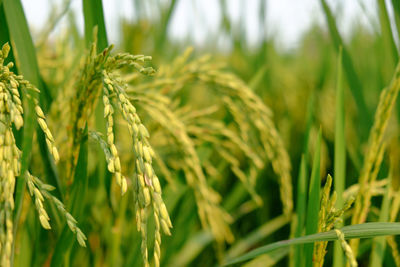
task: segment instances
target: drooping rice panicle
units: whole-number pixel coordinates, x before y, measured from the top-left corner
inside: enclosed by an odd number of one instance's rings
[[[44,197],[49,201],[54,203],[56,207],[59,211],[65,218],[68,226],[73,233],[76,234],[76,238],[81,247],[86,247],[86,237],[83,233],[81,229],[77,227],[77,222],[73,216],[66,210],[64,204],[57,198],[51,195],[49,191],[54,189],[53,187],[47,184],[44,184],[41,180],[27,172],[25,177],[30,194],[34,200],[37,211],[39,215],[39,219],[42,226],[46,229],[51,229],[50,222],[49,224],[50,219],[46,211],[43,206]]]
[[[183,56],[167,67],[161,67],[156,74],[157,79],[153,82],[136,84],[126,90],[150,116],[154,120],[169,131],[174,138],[173,140],[184,150],[188,147],[206,142],[212,143],[216,152],[230,165],[232,171],[243,183],[256,202],[261,203],[254,187],[256,175],[246,175],[232,151],[240,150],[249,158],[250,166],[256,166],[258,170],[263,167],[264,163],[268,158],[273,160],[273,168],[279,177],[281,194],[285,213],[290,214],[293,205],[290,172],[290,162],[286,151],[271,119],[271,112],[251,90],[235,76],[221,70],[221,65],[211,61],[209,55],[192,61],[187,61],[191,50],[187,50]],[[222,103],[226,105],[226,109],[236,120],[238,131],[232,131],[219,121],[203,119],[200,114],[190,121],[191,107],[181,107],[175,111],[173,105],[174,98],[187,85],[194,82],[213,88],[209,90],[223,99]],[[255,128],[262,138],[253,138],[249,139],[249,134]],[[190,155],[195,155],[192,153],[185,153],[181,165],[199,161],[183,160]],[[186,176],[201,178],[202,174],[191,175]],[[211,220],[216,220],[217,216],[209,216]],[[227,142],[221,142],[221,138],[226,138]],[[201,212],[200,201],[196,201]],[[189,140],[185,137],[179,135],[190,136]],[[222,149],[221,144],[227,145]],[[176,123],[178,122],[171,127],[171,122]],[[137,78],[132,77],[132,82]],[[202,116],[207,117],[207,112]],[[186,178],[190,185],[190,179]],[[252,176],[252,180],[247,179]],[[205,169],[210,170],[209,166]]]
[[[266,105],[239,79],[234,75],[230,73],[222,71],[221,66],[210,62],[210,57],[205,56],[192,63],[188,68],[196,75],[198,80],[210,84],[215,84],[217,93],[231,100],[224,100],[228,105],[228,109],[233,112],[233,116],[240,120],[234,113],[241,111],[241,114],[246,114],[247,121],[253,125],[258,130],[261,139],[259,145],[264,148],[264,152],[268,159],[271,160],[274,171],[278,174],[282,201],[286,215],[291,212],[293,206],[290,170],[290,162],[285,148],[271,118],[272,113]],[[240,124],[240,131],[244,131],[243,130]],[[229,106],[233,104],[236,107]],[[254,162],[258,165],[257,161]]]
[[[132,180],[133,185],[137,227],[142,237],[142,255],[145,266],[149,265],[147,238],[148,233],[147,228],[149,216],[152,212],[156,222],[155,227],[154,261],[158,265],[160,260],[161,231],[170,236],[172,225],[166,206],[163,201],[160,182],[152,166],[152,160],[155,154],[149,142],[149,133],[136,112],[136,108],[130,102],[125,92],[126,83],[116,72],[121,68],[133,68],[143,74],[150,75],[154,73],[154,69],[150,67],[142,67],[142,63],[151,59],[151,57],[139,55],[135,56],[125,53],[111,55],[112,46],[105,49],[102,53],[96,54],[96,41],[91,46],[77,85],[76,95],[71,96],[70,102],[71,115],[71,129],[70,142],[74,150],[71,155],[70,166],[74,166],[76,162],[78,149],[83,127],[87,125],[99,98],[102,99],[104,115],[106,122],[106,140],[102,139],[101,135],[89,129],[90,136],[99,142],[105,154],[108,169],[113,175],[123,194],[127,191],[128,183],[121,169],[121,162],[115,140],[114,106],[118,108],[126,123],[133,141],[133,150],[135,166],[135,173]]]
[[[335,231],[342,247],[343,251],[344,251],[347,258],[351,267],[357,267],[358,265],[354,254],[349,244],[346,242],[344,234],[340,230],[336,229],[335,230]]]
[[[154,171],[152,164],[152,160],[154,153],[148,140],[149,134],[146,128],[142,123],[136,112],[136,108],[130,103],[126,94],[120,81],[110,75],[104,74],[107,88],[110,94],[115,94],[119,107],[128,125],[129,131],[133,139],[135,156],[136,156],[136,173],[133,181],[135,193],[135,203],[138,229],[142,234],[142,253],[145,264],[148,260],[147,243],[147,230],[146,228],[150,205],[152,205],[154,217],[156,222],[154,258],[158,265],[160,258],[161,228],[165,234],[170,235],[170,229],[172,226],[166,207],[161,196],[161,188],[159,180]]]
[[[352,224],[356,224],[365,222],[369,210],[371,197],[370,185],[376,178],[377,172],[379,171],[384,151],[384,134],[395,103],[396,103],[397,96],[400,88],[400,63],[396,69],[393,77],[389,86],[382,91],[375,116],[375,120],[370,133],[368,144],[368,149],[364,160],[364,164],[359,179],[360,190],[359,190],[356,198],[354,212],[352,218]],[[357,253],[359,241],[358,238],[350,241],[354,253]]]
[[[4,61],[7,57],[11,48],[7,43],[2,46],[0,53],[0,178],[0,265],[7,266],[11,264],[13,236],[13,220],[14,198],[14,189],[16,181],[16,177],[19,176],[21,165],[20,161],[21,153],[16,144],[12,127],[13,124],[19,130],[23,125],[23,109],[20,97],[19,89],[24,82],[21,76],[17,76],[10,70],[13,66],[13,63],[9,63],[4,67]]]
[[[160,103],[154,104],[155,103],[147,100],[145,108],[148,114],[162,125],[172,135],[182,151],[184,156],[183,160],[186,166],[182,169],[185,173],[187,182],[193,189],[195,193],[200,219],[204,227],[209,227],[218,241],[224,241],[222,240],[232,241],[233,236],[228,226],[231,217],[219,207],[218,204],[220,197],[214,190],[207,185],[206,177],[204,173],[194,146],[193,142],[190,137],[189,137],[185,126],[170,109]]]
[[[11,262],[11,258],[12,244],[14,239],[13,232],[14,191],[17,177],[23,175],[28,179],[28,187],[30,194],[34,200],[35,206],[38,212],[41,225],[46,229],[50,229],[49,217],[43,205],[44,197],[51,196],[35,186],[34,180],[36,180],[36,184],[41,183],[39,179],[35,178],[28,173],[27,175],[20,173],[21,169],[21,152],[17,146],[12,127],[13,125],[18,130],[25,124],[22,115],[24,111],[20,95],[21,91],[26,98],[33,98],[31,91],[39,92],[38,89],[20,76],[16,75],[9,69],[13,67],[13,63],[3,66],[4,60],[7,57],[11,47],[5,43],[0,53],[0,157],[0,205],[1,209],[0,214],[0,262],[2,266],[10,266]],[[59,159],[59,155],[54,143],[54,140],[46,121],[45,115],[39,105],[37,99],[33,99],[35,104],[35,112],[37,116],[37,122],[45,135],[48,148],[56,163]],[[78,228],[78,242],[82,244],[79,240],[84,237],[83,233]],[[62,205],[60,201],[57,202]]]
[[[46,121],[46,119],[42,110],[38,104],[38,101],[36,101],[35,110],[37,117],[37,121],[39,125],[45,136],[48,149],[53,158],[56,163],[59,161],[59,154],[57,149],[54,143],[55,142],[53,136],[48,127]]]
[[[277,131],[271,118],[271,112],[253,92],[241,81],[238,78],[231,74],[216,71],[207,73],[209,77],[202,77],[204,79],[222,86],[222,89],[227,91],[226,93],[233,96],[238,100],[242,102],[245,109],[248,113],[251,120],[254,125],[259,131],[264,149],[267,156],[271,162],[274,170],[279,176],[279,186],[285,215],[286,214],[291,214],[293,207],[293,201],[292,184],[290,172],[291,168],[289,158],[280,136]]]

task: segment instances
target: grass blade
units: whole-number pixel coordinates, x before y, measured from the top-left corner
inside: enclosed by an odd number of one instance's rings
[[[384,46],[384,48],[390,51],[389,53],[390,55],[389,57],[392,61],[394,66],[398,60],[398,53],[397,49],[392,33],[392,29],[390,23],[388,11],[385,2],[385,0],[377,0],[378,4],[379,14],[379,18]]]
[[[342,48],[343,64],[344,72],[352,94],[356,103],[358,110],[359,118],[361,122],[361,131],[360,132],[362,140],[366,140],[367,136],[368,130],[372,124],[372,117],[367,107],[363,91],[363,87],[357,75],[352,61],[350,56],[345,47],[342,39],[337,28],[335,19],[328,5],[325,0],[321,0],[321,2],[327,21],[331,36],[333,40],[334,46],[338,52],[341,46]]]
[[[264,64],[253,76],[249,81],[249,88],[250,88],[255,92],[259,92],[263,85],[264,86],[263,82],[266,75],[267,74],[268,66],[267,64]]]
[[[80,144],[80,150],[76,167],[72,189],[71,201],[68,209],[73,216],[79,222],[81,222],[82,214],[85,203],[87,189],[88,183],[87,171],[88,155],[88,143],[87,126],[83,135],[82,140]],[[70,230],[66,224],[59,238],[55,248],[51,262],[51,266],[63,266],[63,260],[68,256],[69,252],[72,247],[75,238],[73,234]]]
[[[397,30],[398,38],[400,41],[400,0],[393,0],[391,1],[394,13],[395,22]]]
[[[42,86],[42,82],[36,56],[36,52],[23,9],[20,0],[4,0],[3,4],[10,36],[13,41],[13,47],[16,51],[18,55],[19,64],[17,64],[20,74],[24,75],[24,78],[28,80],[38,88],[41,90],[40,96],[46,110],[52,99],[50,93]]]
[[[337,194],[336,207],[339,209],[343,207],[343,194],[345,187],[346,163],[346,150],[345,133],[344,98],[344,89],[342,77],[342,50],[341,48],[338,56],[337,75],[336,102],[335,134],[334,153],[334,188]],[[334,247],[333,266],[338,267],[343,266],[343,254],[341,246],[339,242],[335,242]],[[342,223],[336,226],[341,227]]]
[[[253,260],[243,265],[243,267],[255,267],[264,266],[262,267],[276,266],[276,263],[285,257],[290,251],[289,247],[284,247],[286,248],[277,249],[266,255],[261,255],[256,258]]]
[[[0,45],[7,43],[11,44],[10,36],[4,10],[3,5],[0,0],[0,25],[2,25],[2,27],[0,27]],[[10,62],[15,62],[13,50],[11,49],[9,53],[8,57],[5,61],[5,65],[6,64]],[[16,73],[17,73],[16,66],[14,66],[11,70]]]
[[[35,49],[33,43],[29,30],[26,18],[25,17],[21,2],[18,0],[4,0],[3,4],[9,30],[12,39],[15,45],[14,48],[18,53],[18,57],[19,61],[18,67],[21,74],[23,74],[25,78],[40,89],[40,83],[39,72]]]
[[[173,13],[177,5],[178,1],[177,0],[173,0],[171,1],[170,2],[168,8],[165,13],[162,17],[161,27],[158,38],[156,42],[156,51],[159,51],[163,44],[164,45],[166,43],[165,41],[167,34],[169,24],[170,24]]]
[[[306,210],[307,194],[307,172],[308,174],[307,167],[307,163],[306,159],[304,155],[302,155],[300,168],[298,181],[297,202],[296,217],[297,215],[297,223],[294,237],[298,237],[302,235],[304,227]],[[298,267],[303,266],[302,262],[303,256],[302,258],[301,252],[303,248],[302,246],[296,246],[294,249],[294,253],[293,257],[294,261],[294,266]]]
[[[176,266],[174,267],[186,266],[190,263],[208,246],[214,241],[214,237],[210,231],[205,230],[197,233],[194,236],[188,240],[180,251],[174,255],[171,261],[170,260],[171,264],[165,264],[168,266]]]
[[[252,259],[260,255],[269,253],[274,250],[298,244],[311,244],[315,242],[322,241],[329,241],[338,240],[337,235],[335,231],[331,229],[331,231],[309,235],[303,237],[295,238],[290,240],[286,240],[280,241],[258,248],[227,263],[224,266],[230,265],[242,262],[248,260]],[[396,235],[400,235],[400,223],[386,223],[376,222],[374,223],[368,223],[346,226],[340,229],[345,235],[345,239],[366,238],[372,238],[382,236]]]
[[[376,237],[373,241],[373,245],[372,250],[370,264],[369,266],[374,267],[378,267],[382,266],[383,261],[385,253],[386,245],[386,238],[384,237]],[[379,222],[385,222],[389,221],[390,203],[390,191],[392,178],[392,174],[390,172],[388,179],[388,184],[386,185],[385,194],[384,194],[379,217]]]
[[[102,2],[101,0],[82,0],[83,6],[85,29],[85,37],[87,48],[93,42],[92,38],[93,34],[93,29],[96,25],[98,27],[97,38],[98,38],[97,49],[98,53],[102,52],[108,45],[103,9]]]
[[[269,221],[260,227],[232,246],[226,253],[226,260],[224,261],[228,261],[231,259],[236,257],[247,250],[252,247],[258,242],[267,236],[273,233],[285,225],[289,222],[289,217],[285,215],[280,216],[275,218]]]
[[[318,139],[317,139],[311,176],[309,187],[309,192],[307,208],[306,225],[306,235],[308,235],[316,233],[318,229],[318,218],[320,202],[320,157],[321,135],[321,128],[318,134]],[[312,266],[313,248],[313,244],[308,244],[304,246],[304,250],[305,266]]]
[[[308,166],[308,162],[310,162],[309,144],[310,132],[314,121],[314,117],[313,113],[314,113],[315,93],[312,93],[309,99],[309,101],[307,107],[307,111],[306,126],[304,138],[303,143],[303,150],[302,150],[305,157],[307,163],[306,166]]]
[[[307,178],[309,174],[308,167],[308,163],[310,159],[309,146],[309,140],[311,128],[313,123],[313,119],[314,103],[315,94],[311,94],[308,104],[307,109],[306,129],[304,137],[303,146],[303,153],[301,159],[299,172],[298,177],[296,207],[296,223],[294,233],[294,237],[299,237],[303,235],[305,221],[307,201],[307,194],[308,180]],[[290,266],[300,267],[303,263],[301,253],[304,247],[300,245],[294,247],[293,255],[290,259]]]

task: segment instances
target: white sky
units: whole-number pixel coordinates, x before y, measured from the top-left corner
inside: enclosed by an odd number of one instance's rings
[[[267,0],[267,33],[276,35],[283,48],[295,48],[304,31],[308,29],[312,23],[326,24],[319,0]],[[215,35],[219,27],[221,19],[219,0],[178,0],[178,5],[173,15],[173,19],[169,29],[169,35],[177,39],[184,39],[189,36],[198,44],[202,44],[207,41],[209,34]],[[373,24],[377,23],[376,0],[328,0],[329,4],[338,18],[339,28],[344,34],[348,33],[355,24],[361,23],[371,28]],[[248,40],[252,45],[260,39],[260,32],[258,20],[258,14],[259,0],[227,0],[229,13],[233,21],[238,22],[242,9],[245,16],[245,26]],[[135,21],[132,0],[103,0],[107,32],[109,36],[110,41],[115,43],[118,39],[119,29],[119,18],[124,17]],[[22,0],[25,12],[31,27],[37,29],[42,27],[48,17],[50,3],[61,5],[62,0]],[[72,8],[77,14],[78,25],[83,29],[82,7],[81,0],[72,0]],[[152,14],[151,9],[147,8],[146,15],[150,17],[158,14]],[[362,3],[364,9],[360,7]]]

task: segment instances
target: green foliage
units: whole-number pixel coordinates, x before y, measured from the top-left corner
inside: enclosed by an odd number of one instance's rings
[[[32,39],[20,0],[1,0],[0,5],[0,43],[6,43],[0,54],[0,264],[6,266],[178,266],[210,266],[242,263],[246,266],[342,266],[346,260],[353,267],[358,262],[372,266],[391,266],[400,262],[397,236],[400,232],[398,221],[400,206],[400,168],[397,163],[400,158],[397,95],[400,88],[400,67],[396,68],[400,19],[399,0],[377,1],[376,14],[379,31],[371,31],[356,25],[348,37],[340,34],[339,17],[325,0],[320,1],[328,25],[315,25],[305,33],[297,48],[289,52],[280,49],[274,36],[267,35],[265,1],[260,1],[260,13],[255,14],[261,26],[260,44],[249,46],[243,27],[230,20],[227,1],[220,1],[223,24],[216,35],[210,35],[205,46],[185,49],[191,42],[172,40],[167,30],[181,1],[160,2],[131,1],[135,8],[135,21],[121,20],[121,36],[115,47],[109,44],[102,1],[83,0],[84,36],[80,36],[74,13],[69,9],[70,1],[64,1],[62,12],[54,12],[45,28],[36,30]],[[64,15],[68,25],[66,30],[49,35]],[[231,43],[232,49],[223,51],[217,47],[221,35]],[[146,15],[149,7],[159,18],[150,18]]]
[[[229,265],[251,259],[259,255],[271,252],[271,251],[284,248],[288,246],[299,244],[307,244],[316,242],[321,241],[330,241],[338,239],[337,234],[335,230],[331,230],[331,231],[309,235],[289,240],[285,240],[276,242],[256,249],[250,252],[227,263],[226,265]],[[365,224],[345,226],[339,230],[344,234],[345,238],[349,239],[360,238],[369,238],[382,236],[389,235],[396,235],[400,234],[400,223],[365,223]]]

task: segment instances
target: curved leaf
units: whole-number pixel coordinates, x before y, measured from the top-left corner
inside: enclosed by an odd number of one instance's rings
[[[292,239],[288,240],[279,241],[268,245],[260,247],[251,251],[250,252],[230,261],[223,265],[224,266],[230,265],[252,259],[260,255],[265,254],[280,248],[287,247],[292,245],[303,244],[308,244],[320,241],[329,241],[338,240],[337,235],[335,231],[331,229],[331,231],[309,235],[302,237]],[[372,223],[367,223],[355,225],[345,226],[343,228],[339,229],[344,233],[345,239],[366,238],[371,238],[380,236],[395,235],[400,235],[400,223],[384,223],[374,222]]]

